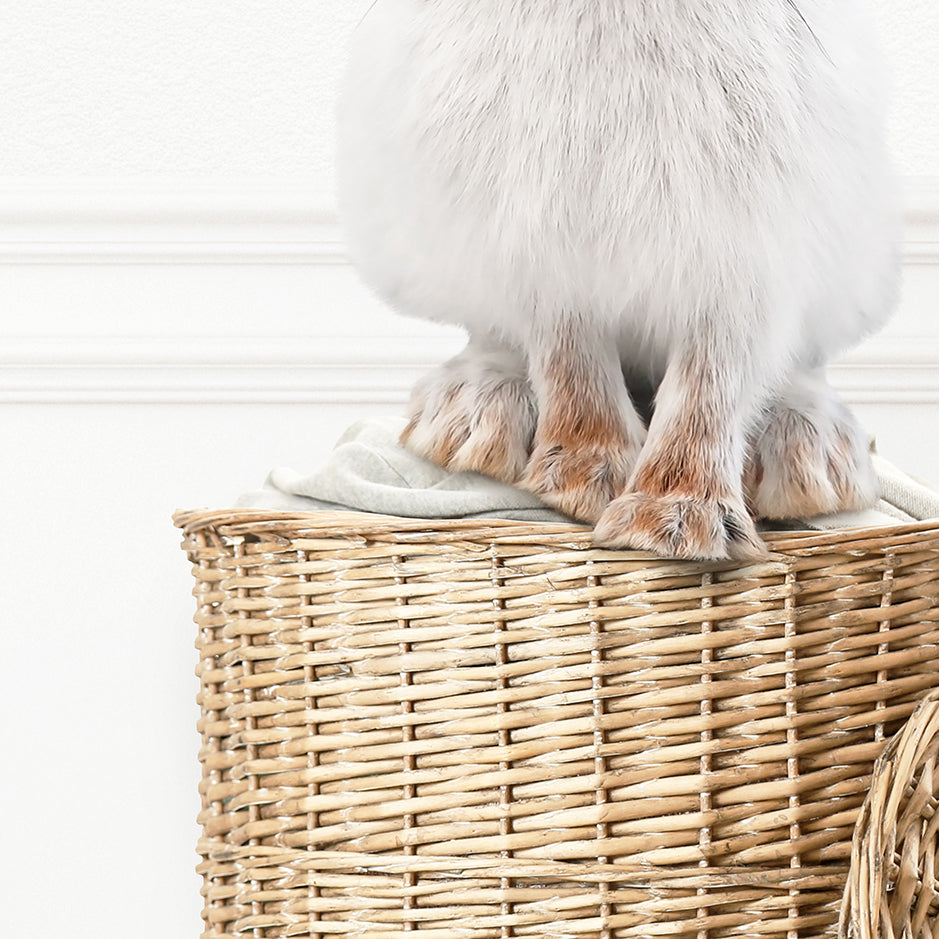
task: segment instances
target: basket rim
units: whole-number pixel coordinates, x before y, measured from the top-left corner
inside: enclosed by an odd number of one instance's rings
[[[175,510],[172,517],[173,524],[187,536],[209,529],[226,529],[225,533],[234,536],[266,529],[272,532],[287,528],[311,537],[324,534],[372,538],[406,535],[409,540],[429,541],[442,536],[459,541],[490,540],[506,543],[544,544],[555,548],[562,544],[571,548],[601,551],[608,557],[637,559],[662,558],[648,552],[599,548],[591,542],[591,527],[579,524],[487,518],[417,518],[347,510],[290,511],[240,508],[218,509]],[[760,532],[773,555],[798,554],[823,550],[858,551],[913,544],[930,535],[939,541],[939,517],[912,522],[821,531],[808,529]],[[674,560],[676,564],[739,566],[739,562],[691,562]]]

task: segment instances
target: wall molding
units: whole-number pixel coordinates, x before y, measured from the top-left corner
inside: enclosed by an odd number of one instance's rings
[[[267,264],[335,265],[348,263],[331,196],[302,179],[232,178],[219,180],[190,178],[148,179],[57,178],[33,181],[0,177],[0,265],[96,265],[187,264],[220,265]]]
[[[330,227],[323,240],[290,242],[286,241],[262,242],[238,241],[98,242],[92,241],[0,242],[0,265],[88,266],[93,265],[264,265],[343,266],[349,263],[344,247],[334,228]]]
[[[330,277],[329,309],[363,302],[351,277],[336,279],[324,269],[349,267],[330,197],[298,180],[52,180],[38,185],[0,178],[0,271],[36,325],[13,336],[0,334],[0,403],[278,403],[311,404],[390,403],[403,405],[417,377],[455,352],[461,343],[451,333],[424,323],[397,323],[390,317],[353,335],[311,336],[306,296],[293,293],[299,313],[282,318],[279,336],[228,334],[197,319],[185,322],[184,336],[134,335],[135,323],[121,333],[106,325],[82,332],[82,318],[72,312],[72,268],[87,268],[89,281],[100,285],[119,273],[121,286],[136,285],[134,268],[163,267],[157,278],[139,282],[152,291],[154,283],[175,284],[175,298],[187,292],[199,268],[247,268],[248,281],[261,294],[280,281],[276,270],[285,266],[310,268],[314,288],[319,274]],[[939,178],[907,180],[904,258],[911,280],[918,278],[910,335],[892,333],[865,346],[831,367],[832,381],[852,403],[939,405],[939,323],[931,312],[939,297]],[[93,298],[76,298],[88,308],[110,299],[105,286]],[[55,300],[31,291],[62,281]],[[53,316],[29,310],[34,297],[36,304],[57,303]],[[329,329],[343,329],[333,316]]]
[[[33,338],[5,340],[0,348],[0,403],[151,404],[307,404],[404,403],[417,377],[458,350],[460,343],[451,336],[422,335],[417,343],[414,336],[390,335],[368,337],[335,335],[327,337],[235,337],[147,338],[122,336]]]
[[[332,194],[311,186],[306,179],[146,179],[56,178],[38,181],[0,177],[0,264],[298,264],[344,265],[348,263]],[[939,264],[939,177],[910,177],[904,180],[904,261],[910,264]]]
[[[405,404],[413,384],[421,375],[456,352],[462,343],[452,335],[435,335],[418,330],[416,335],[334,336],[312,340],[290,336],[271,338],[246,337],[171,339],[111,336],[5,340],[0,348],[0,403],[65,404]],[[939,341],[934,337],[897,337],[849,355],[829,368],[831,381],[851,404],[939,405]]]
[[[910,177],[904,180],[903,190],[904,196],[904,238],[903,251],[904,263],[911,264],[939,265],[939,177]]]

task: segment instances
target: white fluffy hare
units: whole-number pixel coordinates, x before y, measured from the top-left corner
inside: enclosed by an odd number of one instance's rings
[[[764,550],[751,517],[797,517],[869,505],[877,493],[864,433],[824,378],[826,361],[883,323],[893,307],[896,279],[892,184],[883,138],[882,87],[871,30],[859,0],[377,0],[357,29],[340,110],[340,200],[350,248],[363,278],[399,312],[466,327],[468,347],[415,388],[405,443],[416,452],[452,469],[479,471],[525,487],[570,516],[595,524],[595,542],[688,558],[753,558]]]

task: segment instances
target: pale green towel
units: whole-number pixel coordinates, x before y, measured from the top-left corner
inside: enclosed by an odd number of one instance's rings
[[[475,473],[452,473],[412,454],[397,443],[405,422],[400,419],[358,421],[342,437],[321,467],[306,475],[285,467],[272,470],[262,489],[243,495],[236,503],[238,507],[290,511],[341,509],[417,518],[502,518],[526,521],[569,521],[545,506],[533,494]],[[794,521],[784,527],[827,529],[870,527],[939,517],[939,491],[909,477],[882,457],[873,457],[883,496],[876,509]]]

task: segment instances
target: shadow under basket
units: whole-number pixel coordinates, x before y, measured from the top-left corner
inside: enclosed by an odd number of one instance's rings
[[[573,526],[491,521],[410,520],[361,514],[232,511],[177,514],[196,580],[203,775],[200,851],[206,937],[368,936],[372,939],[502,939],[506,937],[769,937],[836,937],[847,884],[841,931],[859,936],[937,937],[935,764],[939,719],[918,715],[905,729],[912,750],[871,788],[875,762],[924,697],[939,686],[939,520],[889,528],[770,534],[771,559],[752,566],[682,562],[591,547],[588,530]]]

